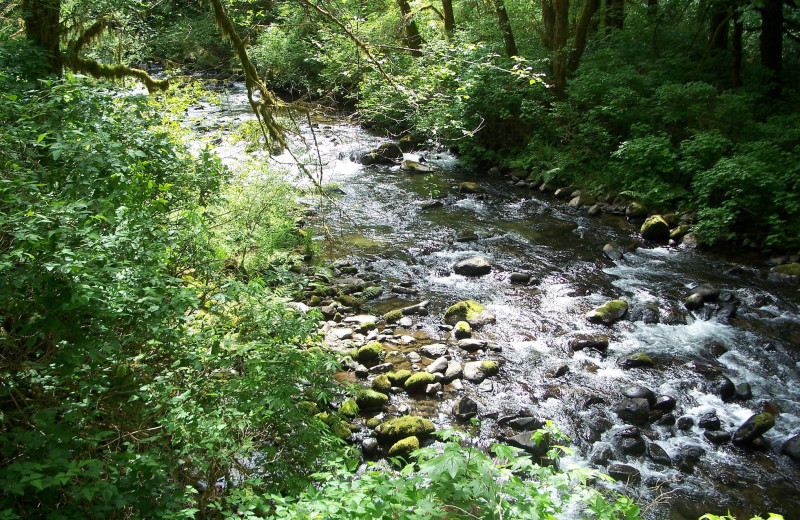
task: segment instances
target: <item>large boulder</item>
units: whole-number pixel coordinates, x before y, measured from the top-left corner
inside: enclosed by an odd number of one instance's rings
[[[399,145],[392,143],[385,143],[365,154],[361,157],[360,162],[365,165],[376,164],[392,164],[403,158],[403,152]]]
[[[409,393],[421,393],[425,391],[428,385],[436,382],[435,377],[431,373],[425,372],[418,372],[409,377],[405,382],[404,385],[405,390]]]
[[[745,445],[752,442],[761,436],[775,425],[775,418],[771,413],[764,412],[752,416],[745,421],[737,430],[733,435],[732,442],[737,445]]]
[[[483,193],[483,189],[479,183],[473,182],[463,182],[459,184],[459,192],[467,194],[478,194]]]
[[[778,265],[770,270],[768,277],[770,280],[782,282],[796,282],[800,281],[800,263],[790,263],[788,264]]]
[[[453,268],[456,274],[467,276],[482,276],[488,274],[491,270],[491,264],[485,257],[479,256],[475,256],[456,263]]]
[[[617,406],[615,410],[618,416],[627,423],[635,425],[643,425],[647,423],[649,418],[649,407],[648,400],[644,398],[624,398]]]
[[[405,438],[414,436],[420,439],[424,439],[434,432],[435,428],[432,422],[424,418],[413,416],[402,416],[384,422],[378,425],[375,430],[381,442],[389,443],[393,443]]]
[[[466,300],[457,303],[449,308],[445,313],[444,322],[450,325],[454,325],[460,321],[466,321],[472,327],[477,329],[487,324],[495,323],[496,319],[494,315],[487,310],[484,306],[477,302],[472,300]]]
[[[585,317],[592,323],[601,323],[607,325],[611,325],[625,316],[628,310],[628,303],[623,300],[612,300],[600,307],[588,312]]]
[[[660,215],[655,215],[646,219],[640,230],[642,237],[647,240],[664,243],[668,242],[670,235],[670,228],[666,221]]]
[[[647,207],[640,203],[636,202],[632,202],[628,204],[625,210],[625,214],[628,218],[639,219],[647,217],[649,211]]]
[[[480,383],[485,379],[498,373],[499,368],[496,362],[492,361],[474,361],[463,364],[463,378],[474,383]]]

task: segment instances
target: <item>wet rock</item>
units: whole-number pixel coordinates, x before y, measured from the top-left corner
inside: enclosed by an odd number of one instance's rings
[[[588,194],[581,192],[575,196],[575,192],[571,195],[572,197],[569,203],[569,207],[575,207],[590,206],[595,203],[595,198]]]
[[[566,365],[561,365],[549,368],[545,372],[545,376],[549,378],[557,378],[563,376],[569,372],[569,367]]]
[[[366,455],[372,455],[376,452],[378,447],[378,440],[372,437],[367,437],[362,440],[362,452]]]
[[[609,343],[609,338],[605,335],[581,335],[571,339],[568,344],[573,351],[578,351],[586,349],[594,349],[603,352],[607,350]]]
[[[637,305],[631,312],[631,320],[637,322],[643,322],[646,324],[656,324],[660,322],[660,310],[658,304],[653,302],[649,302],[641,305]]]
[[[398,144],[394,143],[385,143],[361,156],[359,161],[362,165],[381,164],[393,164],[397,161],[402,158],[403,154],[402,150]]]
[[[711,284],[701,284],[692,288],[691,291],[692,294],[699,294],[704,302],[710,302],[717,301],[721,293],[721,289]]]
[[[381,442],[392,443],[407,437],[414,436],[420,439],[425,439],[436,430],[432,422],[421,417],[413,416],[403,416],[386,421],[378,425],[375,430]]]
[[[751,385],[748,383],[743,383],[736,386],[735,397],[740,400],[747,400],[751,399],[753,395]]]
[[[329,331],[330,335],[337,340],[342,340],[349,339],[353,337],[353,330],[349,328],[334,328]]]
[[[603,252],[605,256],[614,261],[620,260],[623,256],[622,250],[618,246],[608,243],[603,248]]]
[[[547,183],[543,183],[539,186],[538,190],[539,188],[540,193],[552,193],[556,191],[556,187],[554,185]]]
[[[624,357],[619,360],[619,364],[623,369],[628,370],[635,368],[649,368],[654,366],[652,359],[645,353],[638,352]]]
[[[640,234],[644,239],[665,244],[670,238],[670,227],[660,215],[655,215],[646,219],[640,229]]]
[[[457,344],[460,348],[468,352],[475,352],[481,349],[486,348],[487,344],[486,341],[475,339],[461,339]]]
[[[555,198],[564,199],[566,198],[571,194],[572,190],[571,188],[559,188],[554,193]]]
[[[420,163],[416,161],[408,160],[404,160],[401,164],[401,170],[405,171],[409,173],[417,173],[421,174],[426,173],[430,173],[434,171],[431,167]]]
[[[506,443],[512,446],[520,448],[524,450],[535,457],[541,457],[545,456],[550,447],[549,439],[547,435],[540,435],[529,433],[521,433],[505,439]]]
[[[646,399],[650,408],[656,405],[656,396],[651,390],[643,386],[637,385],[629,385],[631,386],[624,387],[621,392],[623,396],[631,399],[640,398]]]
[[[628,485],[635,485],[641,482],[641,475],[638,469],[631,466],[622,464],[611,464],[608,468],[608,474],[613,478]]]
[[[461,321],[456,323],[453,330],[453,334],[456,339],[466,339],[470,337],[472,333],[471,327],[467,321]]]
[[[657,443],[652,442],[647,445],[647,453],[650,459],[654,462],[661,465],[669,467],[673,464],[671,458],[663,448]]]
[[[730,401],[735,395],[735,386],[730,379],[721,375],[709,380],[708,388],[710,392],[716,394],[725,402]]]
[[[510,275],[510,283],[518,285],[524,285],[529,283],[531,279],[531,275],[524,273],[515,272]]]
[[[479,383],[488,377],[490,377],[498,373],[499,369],[496,363],[492,361],[475,361],[471,362],[465,363],[463,367],[463,375],[465,379],[474,383]]]
[[[592,396],[590,397],[584,401],[583,407],[586,409],[590,408],[591,406],[599,404],[599,405],[603,405],[607,402],[602,397],[598,396]]]
[[[417,372],[412,375],[405,381],[404,386],[405,390],[409,393],[422,393],[427,387],[427,385],[435,383],[435,378],[432,374],[425,372]]]
[[[624,317],[628,310],[628,303],[623,300],[612,300],[600,307],[588,312],[585,317],[592,323],[601,323],[609,326]]]
[[[496,319],[494,315],[487,310],[484,306],[477,302],[472,300],[466,300],[457,303],[446,310],[444,320],[446,324],[453,325],[460,321],[465,321],[469,323],[471,327],[478,329],[488,324],[495,323]]]
[[[592,451],[589,457],[590,463],[603,466],[607,465],[609,461],[613,459],[613,451],[610,444],[603,442],[599,442],[594,444]]]
[[[697,425],[701,428],[712,431],[720,430],[721,426],[721,422],[715,410],[703,412],[700,416],[699,415]]]
[[[479,384],[478,388],[478,392],[485,393],[490,393],[494,391],[494,385],[491,381],[487,379]]]
[[[388,396],[382,393],[369,389],[361,389],[356,396],[356,402],[359,408],[363,410],[370,410],[380,408],[388,402]]]
[[[593,205],[588,209],[588,214],[589,216],[594,217],[602,213],[603,204],[598,203]]]
[[[728,352],[728,349],[721,343],[716,341],[712,341],[703,346],[707,350],[709,354],[715,358],[717,358]]]
[[[425,390],[425,394],[429,396],[434,396],[442,392],[443,387],[441,382],[437,382],[427,385]],[[436,375],[441,375],[440,373]]]
[[[689,416],[683,416],[677,419],[677,426],[679,430],[683,431],[687,431],[691,429],[695,424],[695,419]]]
[[[363,364],[357,363],[354,369],[354,372],[357,377],[362,379],[367,377],[369,375],[369,371],[368,370]]]
[[[625,209],[625,214],[628,218],[637,219],[641,219],[647,217],[649,212],[648,208],[644,205],[640,203],[636,202],[630,202]]]
[[[477,402],[470,398],[465,396],[460,399],[455,405],[453,409],[453,413],[458,421],[464,422],[468,421],[472,418],[477,416],[479,410]]]
[[[417,304],[405,307],[400,310],[403,315],[406,316],[414,315],[427,316],[429,312],[427,308],[431,301],[426,300]]]
[[[491,273],[491,264],[485,257],[479,256],[475,256],[456,263],[453,268],[455,273],[460,275],[473,277],[482,276]]]
[[[636,433],[630,434],[616,435],[614,439],[615,444],[620,453],[629,456],[640,456],[646,453],[646,443],[639,433],[638,429],[634,429]]]
[[[545,426],[545,422],[540,418],[529,416],[524,416],[512,419],[507,423],[509,427],[519,431],[524,431],[537,430],[542,428]]]
[[[696,294],[692,294],[685,299],[684,304],[685,307],[690,310],[696,310],[702,308],[704,304],[703,299],[701,295],[694,293]]]
[[[422,357],[419,353],[415,352],[412,352],[408,354],[408,360],[412,363],[418,363],[422,361]],[[433,356],[428,356],[431,357],[435,357]]]
[[[681,472],[689,474],[693,472],[695,466],[706,452],[703,448],[696,446],[689,446],[682,449],[681,450],[676,457],[675,461],[675,465]]]
[[[478,194],[483,193],[483,189],[479,183],[473,182],[461,182],[459,185],[459,192],[466,194]]]
[[[392,384],[388,377],[384,374],[378,376],[373,380],[372,385],[372,389],[376,391],[381,393],[388,394],[392,386]]]
[[[766,412],[754,415],[749,418],[737,429],[732,438],[732,442],[736,445],[743,446],[751,443],[772,428],[775,424],[775,417],[769,413]]]
[[[789,282],[793,283],[800,282],[800,263],[793,263],[776,266],[771,269],[768,275],[769,280],[780,282]]]
[[[676,419],[674,415],[670,413],[666,413],[661,418],[656,421],[656,424],[660,426],[672,426],[676,424]]]
[[[419,449],[420,445],[419,439],[415,436],[410,436],[399,441],[393,444],[388,451],[388,457],[399,457],[408,458],[411,453]]]
[[[449,382],[455,379],[460,379],[463,374],[463,370],[461,365],[458,361],[452,360],[448,362],[448,364],[444,374],[444,381]]]
[[[657,397],[655,402],[652,406],[653,409],[660,410],[664,412],[670,412],[675,409],[676,401],[673,397],[665,395]]]
[[[639,398],[625,398],[615,407],[615,411],[620,418],[627,423],[637,425],[642,425],[646,424],[649,418],[649,407],[647,399]]]
[[[726,443],[731,440],[731,433],[724,431],[719,430],[715,431],[705,431],[704,436],[708,441],[715,445],[721,445]]]
[[[782,446],[781,449],[781,453],[788,456],[795,462],[800,463],[800,433],[788,439]]]
[[[447,351],[447,346],[444,344],[437,343],[435,344],[427,345],[420,348],[419,351],[420,354],[430,358],[437,359],[446,355]]]
[[[446,357],[442,356],[434,360],[425,370],[426,372],[431,373],[439,372],[443,373],[447,370],[449,362]]]

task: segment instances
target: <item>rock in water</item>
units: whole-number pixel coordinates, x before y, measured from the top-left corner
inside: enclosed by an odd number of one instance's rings
[[[741,425],[733,435],[732,442],[737,445],[745,445],[751,443],[773,427],[775,424],[775,419],[772,414],[765,412],[750,417]]]
[[[608,474],[616,480],[624,483],[630,485],[638,484],[641,480],[641,474],[637,469],[631,466],[622,464],[613,464],[608,467]]]
[[[603,253],[610,259],[614,261],[620,260],[623,256],[623,253],[618,246],[608,243],[603,248]]]
[[[498,373],[499,369],[496,362],[492,361],[475,361],[464,364],[463,373],[464,378],[475,383],[479,383],[485,379]]]
[[[462,397],[453,408],[453,413],[458,421],[467,421],[474,417],[476,417],[478,413],[478,404],[472,399],[468,397]]]
[[[664,243],[668,242],[670,235],[670,228],[664,219],[657,214],[646,219],[640,230],[642,237],[647,240]]]
[[[496,319],[494,315],[487,310],[484,306],[479,303],[472,300],[460,301],[446,310],[444,320],[446,324],[453,325],[460,321],[466,321],[472,327],[477,329],[487,324],[495,323]]]
[[[607,325],[611,325],[623,317],[624,317],[628,310],[628,303],[623,300],[612,300],[600,307],[588,312],[585,317],[592,323],[601,323]]]
[[[478,183],[474,182],[462,182],[459,186],[459,192],[469,194],[479,194],[484,192],[483,188]]]
[[[479,256],[475,256],[458,262],[454,266],[455,273],[465,276],[482,276],[488,274],[491,270],[491,265],[485,257]]]
[[[380,440],[387,443],[397,441],[407,437],[414,436],[420,439],[424,439],[434,432],[435,428],[432,422],[424,418],[413,416],[404,416],[386,421],[377,426],[375,430]]]
[[[624,421],[630,424],[637,425],[642,425],[646,424],[649,418],[649,407],[648,400],[644,398],[625,398],[617,406],[615,410],[618,416]]]

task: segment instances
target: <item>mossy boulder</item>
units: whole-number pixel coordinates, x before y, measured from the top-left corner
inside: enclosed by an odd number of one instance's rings
[[[373,341],[359,348],[356,352],[355,358],[361,362],[373,361],[378,360],[383,352],[383,347],[381,343],[377,341]]]
[[[469,194],[476,194],[483,193],[483,188],[478,183],[474,182],[462,182],[459,186],[459,192]]]
[[[357,416],[359,412],[359,407],[354,399],[347,399],[339,408],[339,413],[344,416],[352,418]]]
[[[399,457],[408,458],[411,453],[419,449],[420,445],[419,439],[415,436],[410,436],[394,443],[388,451],[388,457]]]
[[[395,323],[401,320],[404,315],[400,309],[395,309],[384,314],[384,319],[386,323]]]
[[[644,205],[640,203],[636,202],[632,202],[627,205],[625,213],[627,217],[637,219],[648,217],[647,216],[649,212],[648,208]]]
[[[360,299],[350,295],[342,294],[337,299],[341,304],[347,307],[351,307],[357,309],[361,306],[362,301]]]
[[[655,215],[646,219],[642,225],[640,231],[641,234],[644,239],[657,242],[666,243],[670,237],[670,228],[666,221],[659,215]]]
[[[418,372],[409,377],[405,382],[404,385],[405,390],[409,393],[415,393],[424,392],[427,386],[427,385],[435,383],[435,377],[433,374],[425,372]]]
[[[309,401],[300,401],[297,405],[298,409],[310,415],[316,415],[319,411],[317,404],[313,402]]]
[[[359,408],[367,410],[380,408],[388,402],[388,396],[382,393],[369,389],[362,389],[358,394],[356,398],[356,402]]]
[[[471,337],[471,328],[468,322],[464,321],[460,321],[455,324],[454,328],[453,333],[456,339],[463,339]]]
[[[752,442],[772,428],[775,424],[775,417],[771,414],[767,412],[763,412],[752,416],[743,423],[733,435],[732,442],[737,445],[744,445]]]
[[[474,361],[465,363],[463,367],[463,378],[476,384],[481,382],[488,377],[495,375],[499,372],[499,368],[496,362],[492,361]]]
[[[619,363],[622,368],[626,370],[636,368],[649,368],[654,366],[654,362],[647,353],[638,352],[621,358]]]
[[[770,280],[782,282],[800,282],[800,263],[790,263],[776,266],[771,269],[768,277]]]
[[[374,379],[372,383],[372,389],[376,391],[384,394],[388,394],[392,386],[392,384],[386,374],[381,374]]]
[[[623,317],[624,317],[628,310],[628,303],[623,300],[612,300],[600,307],[588,312],[585,317],[592,323],[601,323],[607,325],[611,325]]]
[[[382,442],[389,443],[394,443],[402,439],[413,436],[421,440],[425,439],[435,431],[435,427],[430,420],[415,416],[402,416],[381,423],[376,429],[379,438]]]
[[[670,232],[670,239],[678,241],[691,231],[691,227],[687,224],[681,224],[673,228]]]
[[[483,305],[473,300],[466,300],[457,303],[447,309],[444,319],[445,323],[451,325],[455,325],[460,321],[465,321],[472,327],[477,329],[487,324],[495,323],[496,319],[494,315],[487,310]]]
[[[381,424],[381,420],[377,418],[374,417],[367,420],[367,427],[374,430],[375,429]]]
[[[408,378],[412,376],[412,372],[410,370],[402,369],[403,370],[393,371],[386,374],[392,386],[402,387]]]

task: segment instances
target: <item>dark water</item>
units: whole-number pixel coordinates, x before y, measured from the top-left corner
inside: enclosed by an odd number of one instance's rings
[[[800,300],[797,287],[767,281],[762,259],[639,243],[635,226],[609,214],[594,218],[560,200],[509,185],[505,180],[462,168],[455,157],[433,150],[421,153],[435,170],[434,178],[403,173],[398,167],[362,167],[349,159],[351,151],[371,148],[382,141],[350,125],[322,120],[299,129],[306,143],[318,143],[318,151],[295,138],[294,154],[312,164],[309,169],[327,185],[341,189],[334,202],[309,199],[317,214],[317,225],[328,228],[329,240],[318,234],[325,259],[351,262],[363,273],[374,273],[385,287],[406,281],[419,293],[415,295],[384,294],[370,303],[375,314],[430,299],[430,317],[418,318],[408,332],[420,332],[439,342],[447,340],[439,326],[445,309],[460,300],[476,299],[496,315],[498,321],[475,334],[496,344],[502,352],[452,353],[462,359],[501,358],[501,373],[482,388],[465,381],[463,391],[446,391],[441,400],[392,397],[391,405],[429,416],[440,428],[453,426],[452,405],[464,394],[478,401],[483,418],[477,438],[486,446],[503,433],[495,418],[523,411],[554,421],[571,439],[576,454],[563,462],[586,465],[596,442],[615,444],[614,438],[626,428],[613,411],[623,388],[635,383],[677,400],[674,416],[698,418],[714,410],[723,429],[731,432],[768,403],[780,410],[775,427],[764,435],[764,445],[758,450],[711,444],[697,425],[683,431],[674,426],[641,426],[642,438],[660,445],[675,462],[687,448],[700,447],[704,452],[691,473],[656,463],[646,456],[627,456],[614,449],[613,461],[635,466],[642,474],[641,486],[615,488],[640,498],[650,518],[695,519],[704,512],[724,513],[729,509],[743,518],[769,511],[800,519],[800,467],[779,452],[783,442],[800,431]],[[231,144],[224,134],[248,117],[241,89],[232,91],[224,108],[196,107],[189,113],[220,124],[224,131],[218,152],[234,166],[245,156],[242,144]],[[682,302],[697,283],[712,283],[740,304],[735,318],[723,320],[712,311],[688,313]],[[633,310],[647,306],[659,323],[625,320],[610,327],[588,323],[583,314],[611,299],[626,299]],[[695,361],[711,365],[735,384],[750,383],[753,399],[723,402]],[[488,276],[470,279],[453,273],[453,263],[477,254],[487,257],[494,267]],[[610,339],[607,353],[585,350],[572,353],[568,340],[580,333],[606,334]],[[285,167],[292,182],[309,185],[286,154],[271,158],[262,151],[250,157]],[[621,370],[618,359],[634,352],[648,353],[656,364],[652,369]],[[457,184],[465,179],[481,182],[484,196],[458,194]],[[629,249],[621,261],[610,261],[601,252],[607,242]],[[534,280],[525,287],[509,283],[511,272],[529,273]],[[412,344],[388,360],[410,367],[404,354],[420,345]],[[425,209],[434,191],[441,193],[441,207]],[[567,374],[550,378],[548,371],[566,365]],[[590,398],[601,398],[604,403],[585,406]]]

